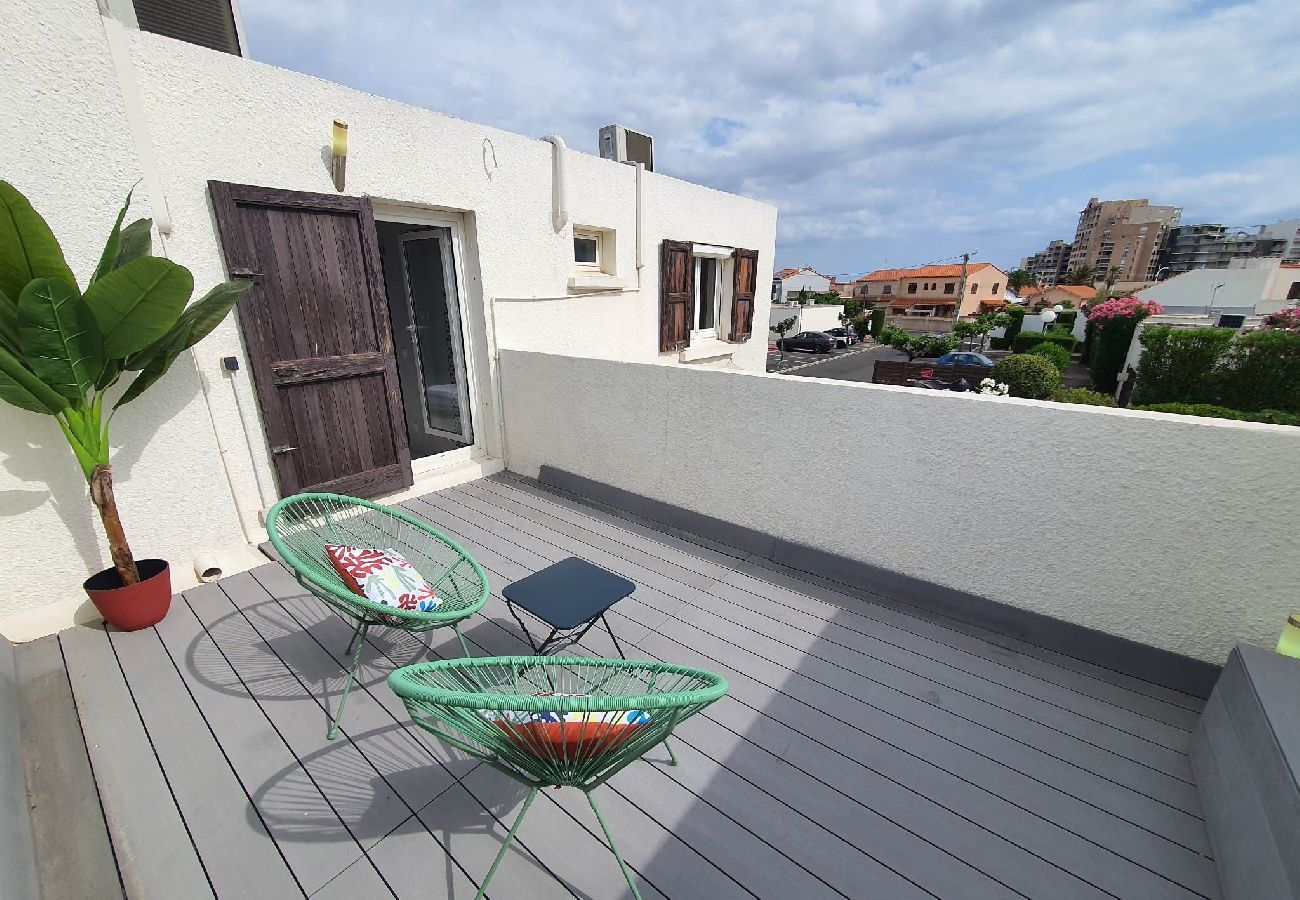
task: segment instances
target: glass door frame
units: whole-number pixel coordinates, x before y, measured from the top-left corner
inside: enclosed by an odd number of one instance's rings
[[[461,341],[456,348],[465,367],[466,377],[461,389],[468,402],[469,420],[474,438],[472,445],[427,456],[413,458],[413,469],[416,475],[433,468],[455,460],[481,457],[487,453],[486,434],[477,366],[471,363],[478,358],[478,335],[472,315],[474,309],[467,288],[465,253],[466,241],[464,219],[460,213],[372,199],[375,218],[379,221],[448,229],[450,235],[451,255],[444,254],[444,268],[451,261],[456,292],[456,311]],[[463,436],[447,434],[457,440],[463,440]],[[407,277],[403,258],[403,279]],[[402,290],[409,291],[405,284]]]
[[[461,323],[462,314],[450,228],[430,225],[428,230],[406,232],[397,237],[402,250],[403,291],[410,308],[411,325],[410,336],[416,358],[416,374],[419,379],[421,401],[420,407],[425,427],[428,433],[454,440],[470,445],[474,443],[474,425],[470,401],[468,384],[471,379],[464,342],[464,330]],[[456,303],[447,303],[448,321],[453,368],[457,376],[457,393],[462,429],[458,434],[435,427],[429,420],[427,386],[424,382],[424,369],[418,332],[416,328],[417,317],[412,293],[406,253],[408,244],[435,239],[439,244],[444,290],[456,292]]]

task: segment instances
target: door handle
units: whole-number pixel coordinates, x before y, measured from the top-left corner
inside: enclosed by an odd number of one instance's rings
[[[273,446],[271,451],[273,455],[279,455],[299,450],[297,446],[283,445]]]

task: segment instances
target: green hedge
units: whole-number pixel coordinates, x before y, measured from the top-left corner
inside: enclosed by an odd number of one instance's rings
[[[1049,342],[1061,346],[1069,353],[1073,353],[1076,341],[1071,333],[1052,329],[1045,334],[1037,332],[1020,333],[1013,339],[1012,348],[1015,353],[1027,353],[1040,343]]]
[[[1118,385],[1118,377],[1124,365],[1138,319],[1111,319],[1102,327],[1093,329],[1089,341],[1089,365],[1094,388],[1105,393],[1113,393]]]
[[[1108,407],[1117,407],[1117,402],[1112,395],[1104,394],[1085,388],[1078,387],[1061,391],[1053,399],[1059,402],[1065,403],[1089,405]]]
[[[1078,314],[1078,310],[1068,309],[1058,314],[1054,327],[1068,331],[1072,331],[1074,327]]]
[[[1007,324],[1003,326],[1004,336],[990,338],[990,348],[996,350],[1006,350],[1011,349],[1016,338],[1021,332],[1025,315],[1025,308],[1017,306],[1008,306],[997,315],[1006,320]]]
[[[1139,404],[1194,403],[1216,400],[1221,397],[1225,374],[1221,362],[1236,335],[1233,330],[1213,327],[1178,329],[1168,326],[1155,326],[1144,329],[1139,338],[1144,351],[1138,366],[1133,402]]]
[[[1146,329],[1140,338],[1144,349],[1134,390],[1134,401],[1145,406],[1173,403],[1208,405],[1240,411],[1275,410],[1300,414],[1300,334],[1279,329],[1267,329],[1238,336],[1233,330],[1213,328],[1179,329],[1159,326]]]
[[[1057,343],[1049,341],[1042,341],[1028,351],[1030,355],[1042,356],[1050,361],[1057,369],[1063,375],[1069,367],[1071,360],[1071,355],[1064,347]]]
[[[887,312],[887,307],[882,306],[872,310],[870,315],[871,327],[870,332],[873,337],[878,337],[881,333],[883,329]]]
[[[1042,357],[1026,353],[1008,356],[998,361],[989,374],[995,381],[1007,384],[1011,396],[1033,399],[1049,399],[1057,393],[1061,385],[1061,375],[1056,366]]]
[[[1136,409],[1186,415],[1294,426],[1300,426],[1300,414],[1276,410],[1243,411],[1205,403],[1165,403],[1130,407]]]
[[[1240,410],[1280,410],[1290,413],[1300,413],[1300,334],[1278,329],[1267,329],[1243,335],[1231,345],[1223,361],[1224,377],[1220,387],[1222,404]]]

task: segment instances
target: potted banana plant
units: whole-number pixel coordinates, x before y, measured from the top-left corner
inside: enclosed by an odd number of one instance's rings
[[[185,267],[151,254],[151,219],[138,219],[123,227],[131,200],[130,193],[116,218],[98,263],[81,290],[49,225],[19,190],[0,180],[0,399],[29,412],[52,417],[61,429],[86,480],[107,539],[113,566],[88,577],[83,587],[107,622],[128,631],[151,626],[165,617],[171,599],[170,572],[164,559],[135,559],[127,540],[114,497],[109,428],[115,414],[154,385],[184,351],[209,334],[228,314],[249,281],[222,282],[192,304],[193,277]]]

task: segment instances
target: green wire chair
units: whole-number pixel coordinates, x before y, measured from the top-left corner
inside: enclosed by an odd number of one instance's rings
[[[424,663],[397,669],[388,679],[389,686],[401,698],[417,725],[531,789],[475,897],[481,899],[539,790],[547,786],[574,786],[584,791],[634,897],[641,895],[591,792],[668,736],[676,726],[725,694],[728,683],[721,677],[701,670],[666,663],[600,658],[512,656],[471,658]],[[585,721],[558,721],[544,737],[537,720],[560,719],[571,713],[587,714]],[[620,713],[618,730],[604,725]]]
[[[333,740],[353,683],[364,640],[371,626],[382,626],[418,634],[451,625],[466,656],[470,655],[458,624],[482,608],[490,592],[485,571],[460,546],[427,523],[404,512],[362,499],[327,493],[301,493],[278,501],[268,515],[267,528],[271,543],[290,568],[300,584],[342,616],[357,623],[345,654],[351,658],[340,702],[331,719],[326,738]],[[352,591],[337,573],[326,554],[326,544],[395,550],[402,554],[432,587],[442,603],[432,612],[409,611],[377,603]]]

